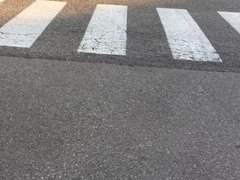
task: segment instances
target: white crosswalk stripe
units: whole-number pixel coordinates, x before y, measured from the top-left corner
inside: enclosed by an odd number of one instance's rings
[[[1,28],[0,29],[0,45],[3,46],[8,46],[28,48],[32,46],[32,45],[35,41],[41,34],[48,25],[61,10],[65,6],[66,2],[49,1],[43,0],[37,0],[31,5],[26,9],[14,18],[11,20]]]
[[[177,60],[187,60],[203,62],[222,62],[221,58],[204,33],[186,9],[157,8],[156,16],[158,15],[163,26],[173,58]],[[127,39],[127,16],[128,6],[116,5],[99,4],[94,11],[91,19],[86,30],[78,48],[76,54],[85,53],[116,55],[126,55]],[[43,32],[46,28],[65,6],[67,2],[61,1],[37,0],[28,7],[0,28],[0,46],[5,46],[25,48],[30,48]],[[240,13],[218,11],[218,13],[233,27],[240,33]],[[0,0],[1,3],[5,0]]]
[[[97,5],[91,20],[78,50],[78,52],[91,53],[101,54],[122,55],[126,55],[126,46],[127,36],[126,32],[127,26],[127,6],[111,5]]]
[[[158,13],[166,33],[167,37],[174,59],[178,59],[198,61],[209,61],[220,62],[222,61],[216,51],[211,44],[200,28],[193,19],[187,11],[183,9],[173,9],[157,8]]]
[[[234,29],[240,33],[240,13],[232,12],[225,12],[219,11],[218,13],[234,28],[236,28]]]

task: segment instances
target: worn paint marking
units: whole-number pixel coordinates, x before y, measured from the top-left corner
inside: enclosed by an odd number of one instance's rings
[[[197,61],[205,61],[222,62],[221,58],[216,52],[216,51],[211,44],[208,39],[197,24],[190,15],[187,10],[181,9],[156,8],[164,28],[170,48],[174,59],[188,60]]]
[[[37,0],[31,5],[11,20],[2,27],[0,29],[0,46],[6,46],[19,47],[28,48],[32,46],[32,45],[45,29],[55,17],[62,9],[65,6],[66,2],[49,1],[43,0]]]
[[[78,52],[89,53],[103,54],[118,55],[126,55],[127,29],[127,6],[113,5],[97,5],[97,6],[92,17],[84,36],[79,47]]]

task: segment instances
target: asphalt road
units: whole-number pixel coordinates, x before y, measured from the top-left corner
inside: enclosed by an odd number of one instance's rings
[[[60,179],[67,180],[89,179],[104,180],[122,179],[165,180],[240,180],[240,73],[240,34],[216,12],[220,11],[239,12],[240,4],[238,0],[203,0],[199,1],[194,0],[104,1],[89,1],[69,0],[65,7],[51,22],[30,48],[0,46],[0,180]],[[201,28],[222,59],[221,63],[178,60],[173,58],[165,32],[156,10],[163,7],[186,9]],[[126,55],[122,56],[81,53],[76,53],[97,4],[116,4],[128,6],[127,40]],[[30,0],[6,0],[0,4],[0,26],[3,26],[35,1]]]

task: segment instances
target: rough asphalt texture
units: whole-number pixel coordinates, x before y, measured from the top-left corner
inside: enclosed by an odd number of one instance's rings
[[[198,1],[194,0],[124,1],[89,1],[84,3],[77,0],[72,0],[59,16],[29,50],[16,48],[0,47],[0,117],[0,180],[30,180],[34,179],[65,180],[111,180],[115,179],[160,180],[240,180],[240,76],[239,72],[240,46],[240,35],[216,14],[217,10],[239,11],[240,5],[239,0],[206,0]],[[165,35],[155,9],[157,7],[187,8],[200,25],[222,57],[225,63],[218,65],[211,63],[177,62],[172,59]],[[125,4],[129,6],[128,43],[128,55],[124,57],[97,55],[76,54],[79,43],[85,31],[96,3],[112,3],[117,4]],[[4,7],[0,7],[0,17],[1,25],[14,15],[29,5],[32,1],[20,1],[9,0]],[[18,58],[22,56],[27,58]]]
[[[240,133],[239,129],[240,95],[240,75],[236,73],[207,72],[141,67],[136,68],[125,66],[98,64],[33,59],[5,58],[1,57],[0,62],[0,97],[1,101],[0,126],[1,137],[0,156],[0,179],[63,179],[179,179],[227,180],[240,178]]]

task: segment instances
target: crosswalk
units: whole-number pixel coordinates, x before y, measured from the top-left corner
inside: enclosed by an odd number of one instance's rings
[[[175,59],[193,60],[198,61],[208,61],[221,62],[220,56],[216,52],[207,38],[193,19],[187,11],[188,10],[174,9],[168,9],[158,8],[157,10],[160,18],[164,27],[172,54]]]
[[[49,24],[52,20],[61,10],[65,5],[67,3],[65,2],[47,1],[41,0],[37,0],[39,1],[36,1],[30,6],[2,27],[0,29],[0,46],[10,46],[17,47],[30,48],[35,41]]]
[[[103,54],[122,55],[126,55],[127,27],[127,6],[105,5],[98,5],[94,13],[87,29],[80,46],[77,52],[92,53]]]
[[[240,13],[232,12],[221,12],[219,11],[218,13],[234,28],[236,28],[234,29],[240,33]]]
[[[186,9],[176,9],[156,7],[156,12],[163,27],[172,56],[175,60],[180,60],[206,62],[212,62],[219,63],[223,62],[220,56],[204,33],[201,28]],[[95,54],[116,55],[123,56],[127,55],[127,47],[128,37],[127,33],[128,15],[128,7],[123,5],[98,4],[95,9],[83,37],[79,43],[76,53],[88,53]],[[36,41],[67,4],[67,2],[61,1],[37,0],[32,3],[32,4],[10,20],[0,28],[0,47],[7,47],[30,48]],[[240,13],[234,12],[227,12],[219,11],[218,14],[238,32],[240,33]],[[148,32],[152,32],[150,28]]]

